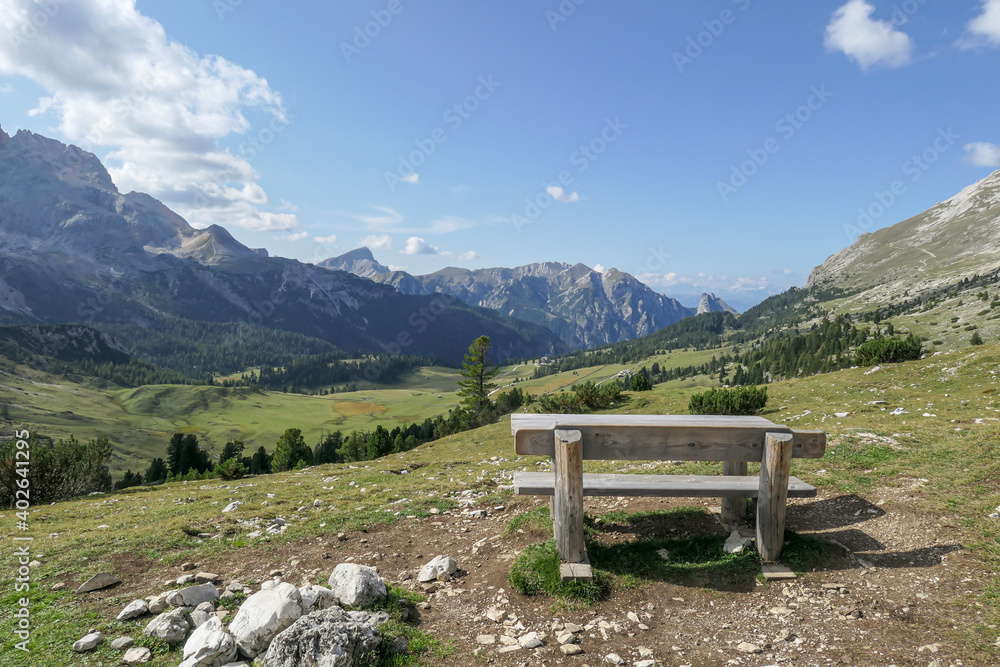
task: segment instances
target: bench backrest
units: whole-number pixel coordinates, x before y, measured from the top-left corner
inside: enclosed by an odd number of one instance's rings
[[[761,417],[673,415],[598,415],[512,414],[511,423],[517,455],[554,455],[554,429],[579,430],[583,436],[583,458],[594,460],[680,460],[761,462],[765,433],[791,433],[793,437],[793,456],[800,458],[821,458],[826,451],[826,434],[816,430],[794,430]]]

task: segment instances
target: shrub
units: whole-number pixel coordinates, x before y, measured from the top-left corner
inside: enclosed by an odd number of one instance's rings
[[[247,474],[248,470],[239,457],[233,457],[219,463],[215,467],[215,474],[220,478],[224,480],[233,480],[242,478]]]
[[[652,389],[652,386],[647,376],[641,373],[637,373],[632,376],[629,388],[630,391],[648,391]]]
[[[544,395],[538,398],[537,405],[537,411],[542,413],[563,414],[577,414],[610,407],[621,398],[621,388],[616,380],[610,380],[599,386],[590,381],[574,386],[572,392]]]
[[[979,332],[975,331],[970,339],[970,344],[974,346],[983,345],[984,342]]]
[[[755,415],[761,413],[767,402],[767,387],[740,386],[731,388],[716,388],[690,396],[688,409],[691,414],[702,415]]]
[[[919,359],[922,352],[922,344],[920,339],[912,333],[904,339],[894,338],[880,338],[868,341],[858,346],[855,352],[855,363],[860,366],[871,366],[883,363],[897,363],[902,361]]]
[[[106,464],[112,453],[112,445],[105,435],[84,444],[72,437],[67,441],[53,442],[33,437],[29,440],[30,463],[28,476],[31,505],[79,496],[94,491],[106,492],[111,490],[112,482],[109,470]],[[16,463],[17,441],[12,439],[0,447],[0,506],[9,506],[15,501],[15,491],[22,476]]]

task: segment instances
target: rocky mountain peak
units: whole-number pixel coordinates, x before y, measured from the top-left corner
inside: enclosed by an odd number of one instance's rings
[[[391,272],[389,268],[379,263],[374,257],[370,249],[366,247],[362,247],[350,251],[339,256],[327,259],[317,264],[324,268],[345,271],[366,278],[370,278]]]
[[[713,293],[703,293],[696,311],[699,314],[710,312],[728,312],[735,315],[739,313],[724,301]]]
[[[0,149],[6,146],[10,139],[9,135],[0,127]]]

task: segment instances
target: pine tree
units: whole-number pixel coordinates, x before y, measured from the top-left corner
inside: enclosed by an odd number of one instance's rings
[[[477,415],[490,407],[489,393],[497,387],[492,381],[499,372],[499,366],[489,367],[488,358],[491,351],[492,345],[488,336],[480,336],[471,344],[462,364],[461,374],[463,379],[458,381],[459,390],[458,394],[463,398],[461,406],[472,414]]]
[[[294,428],[288,428],[276,443],[271,466],[274,473],[292,469],[298,466],[300,462],[310,466],[313,459],[312,451],[305,442],[300,429]]]

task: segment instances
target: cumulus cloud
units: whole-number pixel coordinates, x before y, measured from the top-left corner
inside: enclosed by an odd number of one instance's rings
[[[573,203],[579,201],[579,196],[577,192],[574,192],[570,194],[565,193],[564,189],[559,186],[549,186],[546,190],[549,195],[553,197],[554,200],[564,203]]]
[[[399,253],[409,255],[434,255],[439,253],[439,249],[428,243],[422,238],[413,236],[407,239],[406,247]]]
[[[261,76],[217,55],[201,55],[169,38],[162,25],[137,11],[135,0],[81,0],[40,3],[29,0],[6,0],[0,20],[0,73],[27,76],[49,92],[32,113],[56,115],[60,132],[69,140],[88,148],[110,147],[106,160],[113,179],[122,191],[139,190],[157,197],[197,226],[219,223],[258,231],[295,229],[299,222],[294,214],[271,211],[251,160],[290,123],[281,97]],[[244,142],[237,155],[219,144],[232,135],[252,135],[257,145]],[[245,113],[260,118],[252,124]]]
[[[336,235],[331,235],[327,236],[318,236],[313,239],[318,243],[322,245],[336,245],[338,238]]]
[[[966,161],[976,166],[987,167],[996,167],[1000,166],[1000,146],[987,142],[975,142],[963,146],[966,153]]]
[[[419,174],[415,172],[413,173],[402,177],[401,181],[413,184],[419,184]]]
[[[825,44],[828,51],[842,52],[855,62],[864,70],[876,64],[884,64],[890,67],[899,67],[909,64],[914,46],[912,39],[906,34],[896,29],[891,22],[871,19],[876,7],[866,0],[851,0],[835,11],[826,29]]]
[[[964,47],[973,47],[985,44],[996,46],[1000,44],[1000,0],[983,0],[981,14],[971,21],[967,27],[968,37],[959,43]]]
[[[595,272],[602,273],[602,275],[605,271],[605,267],[602,264],[598,263],[593,267]]]
[[[445,257],[454,258],[465,261],[469,261],[480,258],[477,252],[471,251],[467,251],[456,254],[450,251],[441,250],[438,254]]]
[[[392,246],[392,238],[387,234],[375,234],[364,237],[359,241],[360,245],[375,250],[389,250]]]
[[[279,240],[292,241],[297,241],[306,239],[310,236],[309,232],[305,231],[300,231],[300,232],[284,234],[277,237]]]

